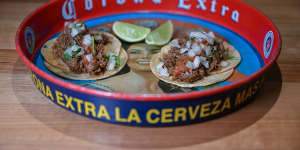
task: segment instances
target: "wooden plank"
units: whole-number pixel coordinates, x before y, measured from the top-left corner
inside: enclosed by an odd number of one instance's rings
[[[200,124],[168,128],[140,128],[114,125],[100,122],[85,118],[66,111],[49,102],[39,91],[34,88],[25,65],[18,59],[16,51],[6,50],[0,50],[0,56],[8,58],[4,64],[0,63],[0,84],[6,87],[0,87],[1,94],[6,96],[5,100],[0,101],[0,147],[7,149],[20,149],[20,145],[33,147],[33,149],[38,149],[42,147],[48,149],[62,149],[67,147],[73,149],[105,147],[109,149],[156,148],[163,148],[196,149],[203,148],[234,149],[245,149],[252,147],[259,149],[263,147],[266,149],[275,149],[282,145],[286,145],[293,149],[299,148],[300,135],[298,134],[300,130],[300,101],[298,101],[300,86],[300,82],[281,82],[280,70],[277,64],[271,69],[264,88],[257,97],[255,101],[243,109],[237,112],[222,118]],[[5,64],[10,64],[11,67],[5,68]],[[89,147],[96,144],[96,147]]]
[[[1,34],[0,35],[0,48],[3,49],[8,49],[15,50],[15,46],[14,41],[15,35],[18,28],[21,23],[25,18],[27,16],[32,12],[46,2],[36,1],[8,1],[0,1],[0,29]]]

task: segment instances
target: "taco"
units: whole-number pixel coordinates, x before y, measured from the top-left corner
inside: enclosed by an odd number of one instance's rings
[[[214,84],[225,80],[231,76],[233,72],[235,67],[240,63],[241,57],[238,51],[232,46],[227,42],[215,36],[213,32],[206,33],[208,32],[200,31],[202,32],[191,32],[189,36],[185,36],[184,38],[175,39],[161,49],[161,52],[153,56],[150,65],[151,70],[157,78],[165,82],[176,85],[182,87],[191,87],[206,86]]]
[[[106,78],[111,76],[117,73],[124,67],[127,62],[128,58],[127,52],[121,47],[121,43],[116,37],[109,33],[105,32],[89,30],[86,27],[82,22],[77,21],[73,23],[68,22],[66,23],[63,31],[58,38],[50,40],[42,47],[41,52],[44,59],[45,65],[49,70],[56,74],[60,76],[68,79],[79,80],[94,80]]]

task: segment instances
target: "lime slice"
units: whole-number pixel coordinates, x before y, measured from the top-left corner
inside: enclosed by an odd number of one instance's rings
[[[116,35],[121,39],[128,42],[138,42],[144,40],[145,38],[151,31],[149,28],[142,27],[127,23],[116,21],[113,25],[113,30]]]
[[[161,46],[166,44],[171,40],[173,33],[173,25],[171,21],[170,20],[168,21],[159,27],[149,34],[148,35],[146,38],[146,43],[150,45],[154,45]]]

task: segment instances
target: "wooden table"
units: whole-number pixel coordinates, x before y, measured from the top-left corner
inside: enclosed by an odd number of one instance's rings
[[[270,17],[279,28],[283,37],[283,46],[281,55],[277,62],[270,71],[264,88],[257,97],[255,101],[241,110],[222,118],[199,124],[167,128],[143,128],[122,126],[99,122],[79,116],[64,110],[49,102],[34,86],[28,75],[28,70],[19,58],[14,46],[14,37],[17,27],[26,15],[46,2],[46,0],[0,0],[0,7],[0,130],[0,150],[23,149],[37,150],[44,149],[127,149],[184,149],[188,150],[211,149],[234,149],[238,150],[255,149],[270,149],[295,150],[300,149],[300,0],[244,0],[248,3],[263,11],[266,15]]]

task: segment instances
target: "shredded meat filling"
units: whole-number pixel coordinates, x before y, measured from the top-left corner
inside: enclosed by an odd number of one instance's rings
[[[105,51],[104,46],[112,41],[108,37],[103,34],[100,36],[102,36],[102,40],[95,40],[95,55],[94,55],[92,60],[88,61],[83,58],[92,51],[90,47],[85,48],[85,51],[83,55],[79,56],[73,56],[71,60],[65,58],[64,55],[65,50],[69,47],[73,45],[74,41],[75,41],[77,45],[82,46],[83,36],[86,34],[90,34],[94,37],[94,33],[89,33],[89,31],[88,30],[83,32],[79,34],[74,37],[71,36],[70,31],[67,27],[66,27],[63,34],[60,34],[52,48],[55,56],[62,59],[68,66],[72,72],[77,73],[88,73],[91,75],[97,75],[102,74],[106,71],[106,67],[108,62],[108,60],[105,56]]]
[[[163,55],[162,61],[163,61],[165,66],[168,70],[169,73],[174,80],[177,80],[190,83],[200,80],[206,76],[213,71],[217,70],[221,68],[220,64],[223,59],[224,61],[224,56],[226,53],[226,51],[222,43],[218,43],[216,42],[212,45],[211,45],[204,41],[205,44],[209,46],[216,46],[217,50],[213,51],[212,52],[210,57],[206,56],[205,51],[206,50],[202,50],[200,54],[196,55],[199,56],[206,57],[207,60],[209,64],[209,67],[207,68],[202,64],[201,63],[199,67],[192,69],[187,67],[186,65],[188,61],[194,62],[192,61],[196,58],[194,57],[190,58],[187,54],[187,53],[180,54],[180,48],[172,46],[170,52],[169,50],[168,54]],[[185,47],[187,42],[190,39],[184,38],[180,39],[179,38],[178,43],[181,47]]]

